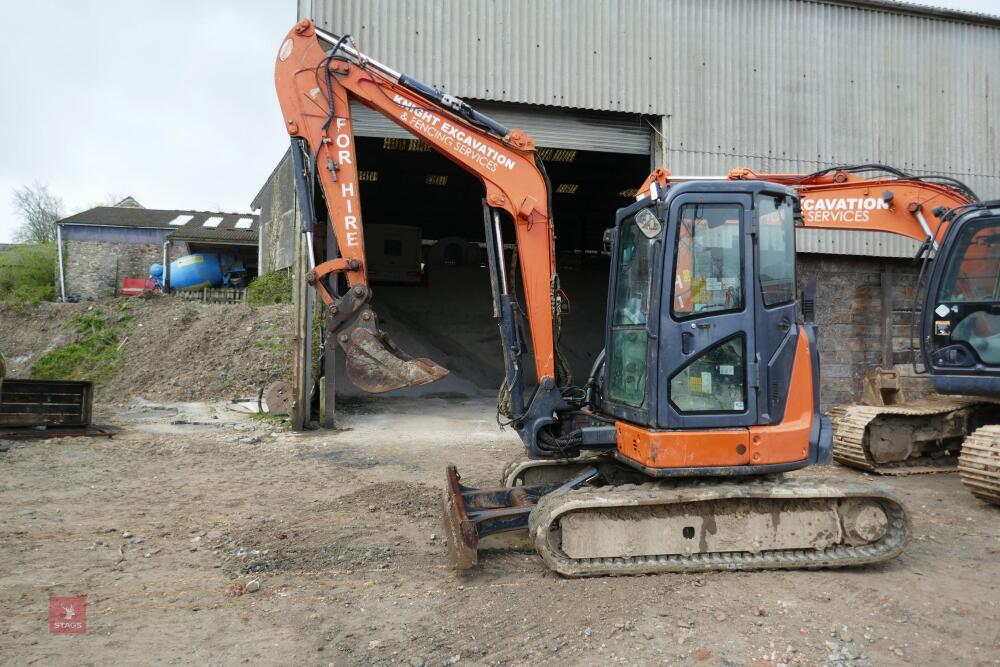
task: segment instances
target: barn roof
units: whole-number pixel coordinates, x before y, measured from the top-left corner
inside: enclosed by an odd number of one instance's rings
[[[156,229],[174,230],[168,236],[174,240],[222,241],[250,243],[258,240],[259,217],[249,213],[230,213],[183,210],[165,210],[110,206],[99,206],[60,220],[59,225]]]

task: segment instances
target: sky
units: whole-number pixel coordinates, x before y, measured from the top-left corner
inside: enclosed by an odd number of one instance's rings
[[[63,199],[69,214],[106,202],[111,195],[132,196],[148,208],[244,212],[288,146],[273,86],[273,61],[282,37],[296,20],[296,0],[31,0],[1,0],[0,5],[0,242],[9,242],[18,223],[10,200],[13,188],[38,182]],[[925,4],[1000,15],[1000,0],[936,0]]]
[[[82,0],[2,0],[0,10],[0,242],[9,241],[18,223],[11,204],[11,189],[38,181],[65,201],[67,213],[78,212],[113,195],[131,195],[147,208],[183,209],[244,212],[289,145],[273,86],[273,62],[283,37],[296,21],[295,0],[164,0],[154,1]]]

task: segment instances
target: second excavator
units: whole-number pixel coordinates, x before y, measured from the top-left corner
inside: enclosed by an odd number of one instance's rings
[[[897,369],[875,369],[864,377],[860,404],[838,405],[829,411],[833,430],[833,458],[844,465],[874,473],[894,475],[949,471],[958,467],[971,490],[981,498],[1000,504],[1000,355],[1000,204],[982,201],[964,184],[948,176],[915,176],[881,164],[829,168],[813,174],[760,174],[744,168],[733,170],[728,178],[765,180],[792,186],[801,199],[803,227],[892,232],[921,242],[916,258],[923,258],[911,308],[909,353],[915,375],[905,380]],[[934,391],[912,399],[907,383],[920,374],[930,374]]]
[[[382,391],[435,380],[447,372],[429,359],[414,359],[397,348],[379,326],[367,279],[350,103],[354,99],[387,117],[475,176],[484,185],[483,222],[495,315],[498,321],[506,371],[501,387],[500,412],[523,440],[529,458],[508,465],[503,488],[481,490],[463,487],[454,466],[447,469],[444,507],[451,560],[458,568],[475,565],[479,539],[494,533],[525,529],[539,554],[554,571],[572,576],[734,569],[818,568],[857,565],[891,559],[903,550],[910,531],[907,512],[896,496],[868,485],[812,482],[781,474],[831,460],[831,423],[820,412],[814,290],[797,297],[795,282],[795,221],[800,199],[794,188],[769,180],[651,178],[641,199],[618,211],[609,235],[611,262],[604,351],[584,384],[572,384],[559,350],[564,300],[556,264],[550,184],[531,137],[478,113],[467,104],[363,55],[349,37],[325,33],[304,19],[283,40],[276,62],[276,84],[287,131],[291,135],[300,205],[306,229],[326,220],[338,252],[317,262],[308,277],[324,303],[327,341],[344,349],[349,377],[364,390]],[[524,301],[504,266],[504,224],[513,225]]]

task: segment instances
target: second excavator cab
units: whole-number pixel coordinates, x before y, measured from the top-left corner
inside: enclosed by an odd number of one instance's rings
[[[951,222],[935,259],[928,286],[929,297],[924,307],[923,332],[926,354],[926,363],[936,390],[941,393],[1000,397],[1000,201],[968,207]]]
[[[931,269],[923,312],[921,343],[925,363],[936,391],[941,394],[958,395],[957,400],[978,400],[961,425],[965,432],[958,459],[958,467],[962,481],[973,494],[986,501],[1000,505],[1000,200],[967,205],[955,211]]]

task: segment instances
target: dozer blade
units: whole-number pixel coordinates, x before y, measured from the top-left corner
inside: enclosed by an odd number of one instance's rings
[[[469,520],[458,479],[458,475],[455,466],[449,466],[446,471],[446,485],[442,500],[443,526],[447,544],[449,563],[456,569],[470,569],[477,564],[478,535],[473,522]]]
[[[443,378],[449,371],[427,358],[413,358],[398,348],[384,332],[355,327],[339,336],[339,342],[345,354],[347,376],[358,388],[370,393],[382,393],[406,387],[427,384]]]
[[[448,554],[451,565],[457,569],[469,569],[477,565],[479,540],[486,536],[523,530],[527,527],[530,514],[542,496],[560,489],[571,488],[585,482],[597,475],[597,468],[590,467],[578,472],[565,482],[511,488],[479,489],[462,486],[455,466],[448,466],[446,470],[446,481],[442,504],[444,532],[448,542]]]

